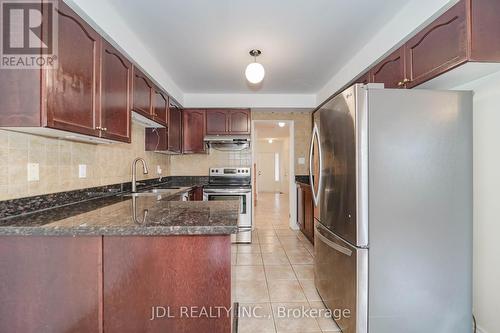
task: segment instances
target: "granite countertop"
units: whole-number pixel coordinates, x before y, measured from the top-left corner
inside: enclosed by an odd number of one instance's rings
[[[99,198],[56,208],[8,218],[0,220],[0,235],[69,236],[88,236],[173,235],[195,235],[228,234],[236,233],[240,204],[238,200],[230,201],[179,201],[179,195],[191,188],[186,187],[175,189],[154,195],[146,195],[132,196],[125,194],[121,194]]]

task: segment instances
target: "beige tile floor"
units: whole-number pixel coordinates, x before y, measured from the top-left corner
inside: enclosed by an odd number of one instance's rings
[[[332,319],[324,316],[309,317],[299,316],[295,318],[293,310],[310,309],[325,309],[314,286],[313,261],[313,246],[302,234],[289,228],[288,213],[289,215],[288,196],[283,194],[266,193],[259,195],[258,203],[255,209],[255,230],[253,236],[253,243],[248,245],[232,245],[232,260],[233,302],[240,302],[240,315],[238,329],[238,333],[303,333],[340,332]],[[253,316],[247,314],[246,310],[253,310]],[[284,316],[285,311],[290,316]]]

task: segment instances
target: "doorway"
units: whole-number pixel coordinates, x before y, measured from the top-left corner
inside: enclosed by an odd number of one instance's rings
[[[278,152],[257,152],[257,160],[256,164],[257,174],[258,193],[267,192],[271,192],[273,193],[280,192],[280,185],[276,179],[276,167],[280,165],[276,160],[276,156],[280,156]]]
[[[254,196],[254,204],[258,206],[259,198],[264,198],[272,194],[288,202],[287,206],[291,208],[296,206],[295,174],[294,157],[294,121],[290,120],[252,120],[252,148]],[[289,209],[289,227],[296,229],[296,209]]]

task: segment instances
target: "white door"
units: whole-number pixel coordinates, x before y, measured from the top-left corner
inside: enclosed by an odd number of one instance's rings
[[[279,183],[275,179],[275,153],[269,152],[262,152],[257,154],[257,184],[258,192],[279,192]]]

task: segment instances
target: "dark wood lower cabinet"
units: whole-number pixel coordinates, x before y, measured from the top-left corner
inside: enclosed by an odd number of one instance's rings
[[[105,237],[103,247],[105,261],[104,270],[104,332],[173,332],[180,333],[203,332],[231,332],[231,317],[226,315],[225,309],[221,311],[221,317],[209,318],[199,313],[203,308],[214,311],[218,308],[229,309],[231,305],[231,265],[230,240],[229,236],[196,236],[144,237]],[[156,309],[165,317],[151,320],[152,314]],[[188,311],[186,316],[183,311]]]
[[[102,332],[102,273],[101,269],[102,259],[102,237],[21,237],[5,236],[0,238],[0,332],[21,332],[25,333],[52,332]]]
[[[300,230],[314,245],[314,207],[311,188],[308,184],[301,183],[297,183],[297,218]]]
[[[27,237],[5,236],[0,238],[0,332],[17,332],[30,333],[49,332],[53,333],[74,332],[174,332],[178,333],[207,332],[229,333],[231,329],[231,314],[226,312],[231,306],[231,251],[229,235],[202,236],[56,237]]]
[[[203,187],[199,186],[197,186],[189,192],[189,201],[203,201]]]

